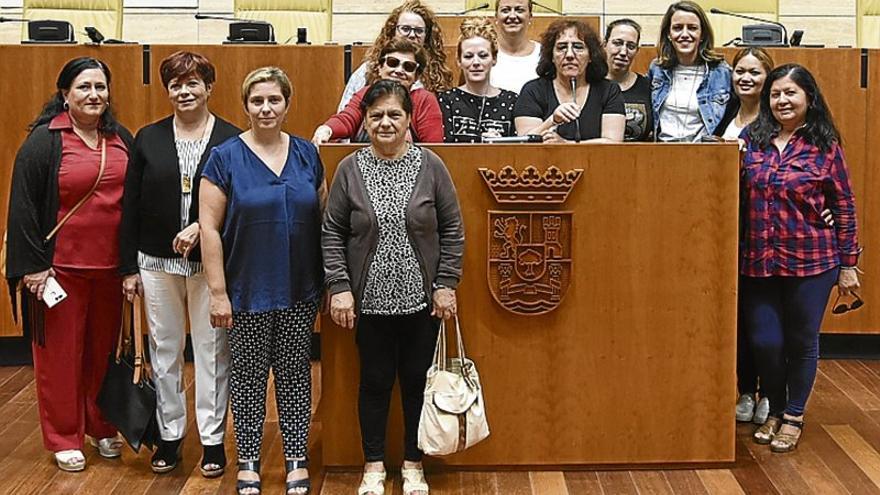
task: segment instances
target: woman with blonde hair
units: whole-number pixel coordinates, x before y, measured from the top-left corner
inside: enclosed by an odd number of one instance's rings
[[[483,137],[493,137],[512,136],[516,134],[513,122],[513,110],[517,97],[516,93],[493,86],[490,81],[492,69],[497,62],[498,48],[497,36],[491,21],[486,18],[474,18],[465,20],[462,24],[457,49],[457,61],[461,70],[463,84],[438,95],[444,122],[445,142],[480,142]]]
[[[453,84],[452,73],[447,66],[443,43],[443,36],[435,12],[419,0],[407,0],[391,12],[368,53],[364,62],[351,74],[337,109],[341,113],[353,95],[368,85],[368,73],[374,73],[380,65],[381,50],[395,37],[405,38],[424,47],[427,55],[427,61],[419,80],[412,86],[413,90],[423,88],[436,94],[449,89]]]
[[[293,88],[287,75],[278,67],[264,67],[249,73],[242,85],[242,97],[250,129],[212,149],[202,175],[199,203],[203,263],[209,285],[211,325],[219,331],[228,330],[231,358],[230,390],[239,467],[237,486],[238,494],[260,494],[260,456],[265,415],[268,374],[272,368],[287,478],[287,494],[308,494],[311,487],[306,469],[311,407],[310,338],[323,288],[320,245],[322,205],[326,196],[323,167],[313,144],[281,130],[289,112]]]

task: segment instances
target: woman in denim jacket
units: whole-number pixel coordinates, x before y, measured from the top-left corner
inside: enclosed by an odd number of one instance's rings
[[[661,33],[658,45],[658,58],[652,62],[647,76],[651,84],[655,139],[661,141],[693,142],[700,141],[702,137],[712,135],[724,115],[731,93],[731,70],[721,54],[714,51],[714,36],[706,15],[700,6],[690,0],[683,0],[669,6],[661,24]]]

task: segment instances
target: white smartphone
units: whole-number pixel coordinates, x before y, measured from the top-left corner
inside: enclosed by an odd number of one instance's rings
[[[54,277],[49,276],[46,281],[46,286],[43,293],[43,300],[49,309],[50,308],[67,298],[67,294]]]

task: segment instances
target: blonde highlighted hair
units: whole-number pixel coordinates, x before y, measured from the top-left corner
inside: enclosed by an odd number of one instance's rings
[[[494,23],[490,17],[469,17],[462,21],[457,46],[457,58],[461,58],[463,41],[476,37],[484,38],[489,41],[493,58],[497,58],[498,48],[497,34]]]
[[[265,82],[274,82],[278,84],[285,99],[286,104],[290,104],[290,99],[293,94],[293,87],[291,81],[283,70],[277,67],[269,66],[256,69],[249,73],[245,78],[241,87],[241,98],[246,107],[249,95],[254,85]]]
[[[423,47],[427,55],[427,62],[420,78],[422,85],[429,91],[436,93],[451,89],[453,77],[450,70],[446,65],[446,55],[443,48],[443,36],[435,13],[420,0],[407,0],[391,12],[378,36],[366,56],[368,63],[368,73],[376,73],[379,65],[380,53],[390,40],[396,37],[396,28],[400,15],[405,12],[411,12],[421,17],[425,23],[426,32]]]

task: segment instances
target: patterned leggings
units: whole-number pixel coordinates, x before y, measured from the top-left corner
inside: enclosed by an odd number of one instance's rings
[[[311,410],[311,377],[309,360],[311,335],[317,311],[317,302],[301,302],[288,309],[263,312],[236,312],[233,316],[233,326],[229,333],[229,341],[232,358],[230,382],[232,410],[239,462],[259,459],[266,411],[266,394],[268,375],[271,366],[275,380],[276,402],[285,458],[298,458],[306,456]]]

